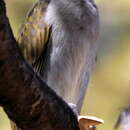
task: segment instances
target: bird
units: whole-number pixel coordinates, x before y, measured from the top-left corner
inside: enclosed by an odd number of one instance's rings
[[[67,102],[72,108],[76,106],[76,113],[80,113],[83,102],[88,85],[92,69],[96,61],[96,57],[97,51],[98,46],[96,42],[98,38],[99,32],[99,15],[98,8],[96,5],[94,0],[38,0],[29,11],[26,17],[25,21],[22,25],[18,34],[18,45],[27,63],[31,65],[34,70],[47,85],[57,93],[57,95]]]
[[[49,86],[62,98],[68,103],[76,105],[78,113],[81,111],[81,108],[90,76],[91,71],[95,63],[97,46],[96,41],[98,37],[99,31],[99,18],[98,9],[94,1],[95,0],[38,0],[34,5],[27,15],[25,22],[21,27],[18,37],[18,43],[24,57],[27,62],[32,66],[35,71],[47,84]]]

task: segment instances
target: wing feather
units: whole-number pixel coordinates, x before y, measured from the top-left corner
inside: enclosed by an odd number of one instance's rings
[[[42,58],[39,59],[41,60],[38,60],[41,55],[42,55],[44,50],[46,47],[45,47],[49,40],[48,40],[51,32],[50,30],[51,26],[46,23],[44,19],[45,19],[46,10],[48,6],[49,2],[48,0],[40,0],[42,1],[38,1],[29,12],[26,19],[25,23],[21,26],[21,28],[19,32],[18,38],[18,42],[21,49],[24,57],[27,61],[30,64],[34,67],[36,71],[40,71],[40,69],[43,65],[44,63]],[[39,63],[36,63],[37,62]]]

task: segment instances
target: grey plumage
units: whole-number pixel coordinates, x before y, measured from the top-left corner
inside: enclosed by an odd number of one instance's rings
[[[81,109],[82,104],[91,71],[92,65],[93,65],[95,61],[96,52],[96,46],[95,41],[97,37],[98,33],[98,12],[94,12],[91,8],[91,6],[96,10],[95,6],[92,5],[87,5],[89,1],[85,0],[55,0],[49,4],[46,15],[46,19],[45,19],[51,26],[52,24],[52,51],[50,57],[50,68],[47,73],[47,81],[48,85],[52,87],[65,101],[70,102],[77,105],[78,109],[79,112]]]
[[[23,51],[24,56],[29,63],[33,65],[34,69],[49,86],[60,96],[67,102],[70,102],[77,105],[79,113],[80,112],[84,97],[85,93],[88,83],[92,67],[95,62],[96,52],[96,46],[95,42],[97,38],[99,29],[98,28],[99,21],[98,14],[98,10],[96,6],[92,0],[50,0],[52,1],[44,0],[40,0],[34,7],[30,12],[27,18],[28,18],[21,31],[19,37],[19,42],[20,46]],[[49,32],[48,40],[42,40],[47,38],[44,35]],[[42,24],[42,29],[38,27]],[[45,32],[45,28],[48,28],[47,32]],[[40,31],[40,35],[36,34]]]

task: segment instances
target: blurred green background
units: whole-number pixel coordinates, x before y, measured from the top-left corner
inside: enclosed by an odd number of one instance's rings
[[[123,108],[127,106],[130,101],[130,18],[130,0],[114,0],[113,2],[108,0],[96,0],[99,7],[101,23],[100,28],[100,37],[98,41],[99,47],[98,55],[98,59],[97,63],[94,68],[91,80],[82,111],[82,114],[96,116],[101,118],[105,120],[104,124],[99,126],[97,130],[113,130],[113,126],[119,113]],[[26,14],[28,10],[32,5],[35,0],[28,0],[24,1],[20,0],[6,0],[8,14],[15,36],[17,36],[18,29],[24,21]],[[9,120],[1,108],[0,113],[0,130],[10,130]]]

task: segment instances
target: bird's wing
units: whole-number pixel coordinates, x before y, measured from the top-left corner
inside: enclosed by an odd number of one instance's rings
[[[39,0],[38,2],[34,4],[33,8],[30,10],[28,14],[25,22],[21,27],[20,32],[19,30],[18,41],[19,45],[22,51],[24,57],[27,61],[28,63],[33,65],[36,72],[40,71],[40,70],[42,66],[41,64],[44,64],[42,60],[44,60],[44,58],[41,58],[40,58],[41,56],[46,47],[49,40],[51,29],[51,25],[48,25],[45,21],[45,16],[48,5],[50,1],[51,0]]]
[[[25,59],[26,59],[28,63],[34,65],[34,70],[38,72],[40,68],[38,67],[42,67],[44,63],[42,60],[44,60],[44,58],[41,58],[41,56],[45,50],[46,48],[47,50],[47,46],[49,39],[51,30],[51,26],[48,25],[45,21],[45,16],[46,10],[50,1],[51,0],[38,0],[38,2],[34,4],[33,8],[29,11],[28,15],[27,15],[25,23],[21,26],[18,36],[18,43],[21,50]],[[11,121],[11,130],[22,130],[18,128],[15,123]]]

